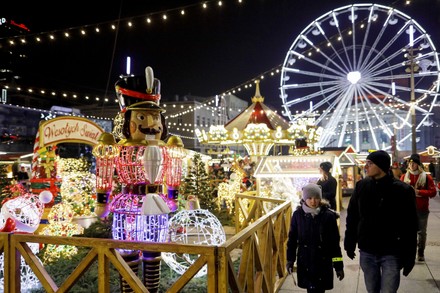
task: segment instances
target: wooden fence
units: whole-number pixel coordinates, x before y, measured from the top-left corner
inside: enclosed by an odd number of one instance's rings
[[[286,262],[285,249],[292,210],[290,202],[258,197],[253,194],[236,194],[236,216],[243,221],[236,226],[237,233],[220,246],[208,246],[184,244],[162,243],[129,242],[109,239],[93,238],[48,236],[14,233],[0,233],[0,253],[4,252],[4,292],[21,292],[20,275],[21,256],[36,276],[46,292],[68,292],[87,271],[92,264],[96,263],[98,268],[98,293],[110,292],[110,263],[115,268],[134,292],[148,292],[148,290],[119,253],[119,249],[155,252],[173,252],[179,254],[197,255],[197,259],[189,267],[167,290],[167,292],[178,292],[207,265],[207,292],[217,292],[221,293],[236,292],[275,292],[279,291],[287,275],[285,267]],[[42,263],[29,247],[30,243],[65,245],[90,248],[86,256],[69,275],[59,287],[47,271]],[[241,250],[241,256],[234,263],[231,253],[237,250]],[[268,202],[273,209],[267,210]]]

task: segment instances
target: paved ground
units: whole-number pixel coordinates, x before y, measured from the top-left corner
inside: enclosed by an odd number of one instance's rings
[[[425,262],[420,262],[416,261],[416,265],[407,278],[402,275],[399,293],[440,293],[440,197],[438,196],[430,200],[430,214],[428,222],[428,235],[427,244],[425,252]],[[359,253],[353,261],[347,257],[344,250],[344,264],[345,278],[341,281],[335,278],[335,286],[332,292],[363,293],[367,293],[364,283],[363,274],[359,266]],[[279,293],[305,292],[307,291],[294,286],[292,278],[288,276]],[[349,197],[343,197],[343,208],[341,211],[341,240],[343,240],[345,229],[346,208],[348,204]],[[341,246],[343,250],[342,241]]]

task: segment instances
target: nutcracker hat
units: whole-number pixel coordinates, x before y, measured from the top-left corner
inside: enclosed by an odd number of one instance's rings
[[[146,67],[145,72],[145,76],[122,76],[115,84],[115,89],[119,104],[122,111],[126,110],[126,108],[134,104],[147,101],[159,105],[160,99],[161,98],[160,91],[160,81],[154,77],[153,69],[150,67]],[[144,104],[149,108],[149,104]]]

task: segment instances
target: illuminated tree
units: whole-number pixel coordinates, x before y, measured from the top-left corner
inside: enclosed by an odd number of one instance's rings
[[[188,169],[188,173],[181,186],[180,190],[180,194],[185,196],[192,195],[196,195],[199,200],[201,208],[211,210],[215,208],[215,198],[213,194],[213,190],[210,184],[210,180],[206,170],[206,166],[202,159],[200,154],[195,154],[192,161],[192,165]]]

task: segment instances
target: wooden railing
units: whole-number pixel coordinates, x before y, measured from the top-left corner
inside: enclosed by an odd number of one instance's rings
[[[237,233],[220,246],[209,246],[162,243],[128,242],[108,239],[73,237],[43,236],[39,235],[12,233],[0,233],[0,253],[4,252],[4,292],[21,292],[20,275],[21,256],[38,279],[46,292],[68,292],[87,271],[92,264],[96,263],[98,268],[98,285],[97,292],[110,292],[110,263],[116,269],[125,281],[134,292],[149,292],[144,285],[119,253],[119,249],[155,252],[173,252],[179,254],[188,254],[197,256],[193,264],[168,288],[166,292],[180,292],[194,276],[207,265],[207,292],[278,292],[286,276],[285,264],[286,262],[285,249],[292,210],[290,202],[262,198],[247,194],[238,194],[236,199],[237,213],[241,213],[246,224],[241,225]],[[65,245],[90,248],[86,256],[62,283],[58,286],[47,271],[42,263],[29,247],[30,243]],[[233,261],[231,254],[234,250],[241,250],[241,257],[237,260]],[[272,210],[268,211],[264,208],[264,201],[277,204]]]

